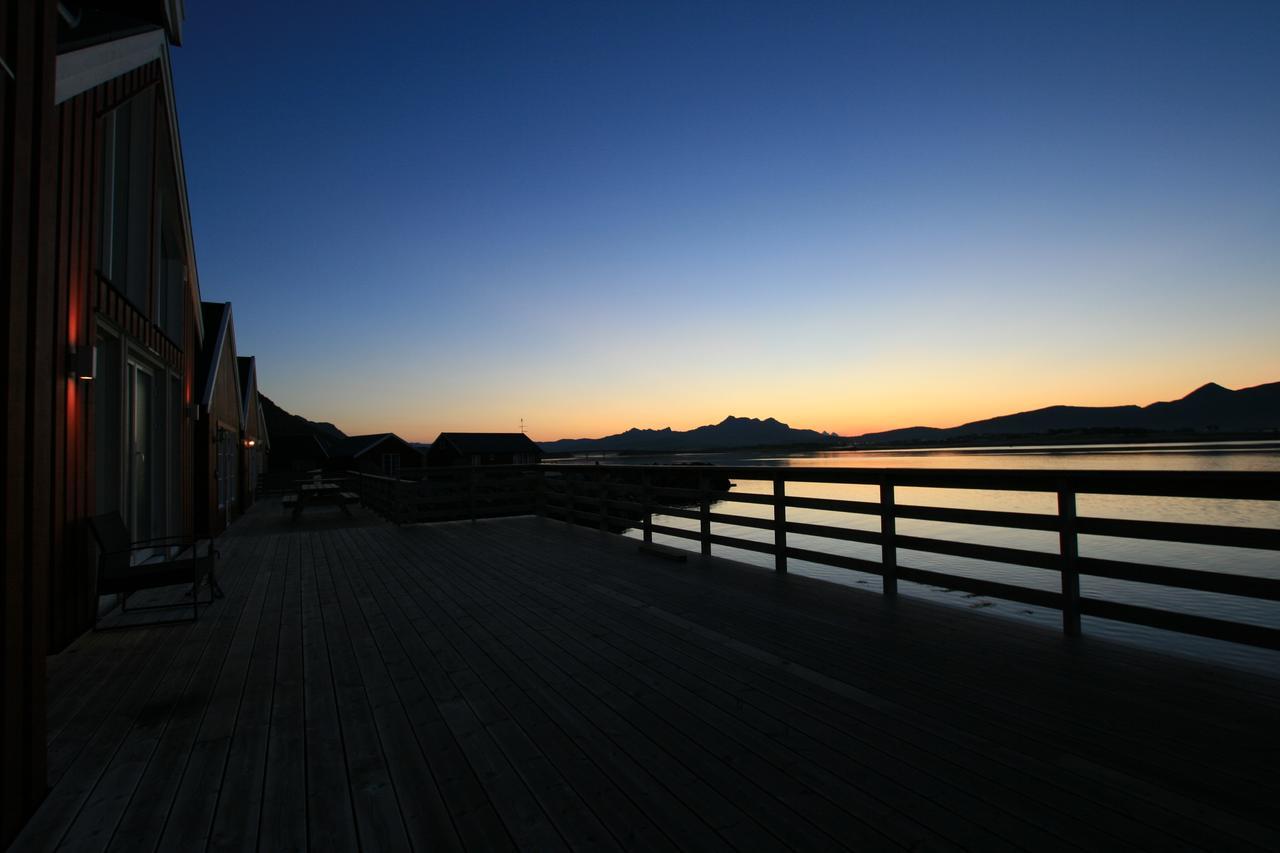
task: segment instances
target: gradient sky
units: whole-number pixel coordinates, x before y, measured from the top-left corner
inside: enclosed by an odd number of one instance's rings
[[[939,426],[1056,403],[1104,405],[1177,398],[1210,379],[1233,388],[1280,380],[1280,2],[1045,3],[554,2],[246,3],[195,1],[173,61],[203,298],[233,301],[240,354],[256,354],[262,391],[290,410],[355,433],[390,430],[416,441],[450,430],[516,430],[522,417],[536,439],[603,435],[632,426],[690,428],[735,413],[847,434],[919,424]]]

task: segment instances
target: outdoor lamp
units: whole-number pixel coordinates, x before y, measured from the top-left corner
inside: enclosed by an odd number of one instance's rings
[[[96,347],[87,347],[78,349],[72,345],[68,351],[68,374],[81,380],[90,381],[96,379]]]

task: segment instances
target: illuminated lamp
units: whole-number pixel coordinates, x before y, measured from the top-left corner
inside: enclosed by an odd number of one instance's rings
[[[79,349],[73,346],[68,350],[68,375],[85,381],[90,381],[96,379],[96,347],[88,347]]]
[[[254,447],[257,441],[253,439],[246,439],[244,442],[245,447],[250,448]]]

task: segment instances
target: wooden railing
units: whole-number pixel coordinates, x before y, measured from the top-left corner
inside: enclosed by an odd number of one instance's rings
[[[351,486],[360,494],[362,503],[395,524],[482,518],[527,514],[535,512],[537,489],[540,477],[535,466],[478,466],[422,469],[413,472],[414,478],[377,476],[354,471],[349,472]]]
[[[703,555],[719,545],[772,555],[777,572],[785,572],[791,559],[881,576],[884,595],[895,596],[899,579],[1060,610],[1065,633],[1078,636],[1082,614],[1280,650],[1280,631],[1275,627],[1221,619],[1080,595],[1081,575],[1280,602],[1280,559],[1274,577],[1262,577],[1081,556],[1078,537],[1087,535],[1280,551],[1280,529],[1079,516],[1075,499],[1082,494],[1280,501],[1280,474],[1247,472],[1215,474],[1164,472],[933,470],[911,469],[634,466],[542,466],[539,511],[552,517],[605,529],[640,528],[647,542],[657,533],[697,542]],[[904,487],[1050,493],[1056,495],[1055,514],[903,504],[896,491]],[[1056,535],[1059,547],[1053,552],[901,534],[898,519],[937,521],[998,528],[1046,531]],[[976,559],[1058,574],[1055,591],[902,565],[899,551],[923,552]],[[857,484],[878,487],[878,500],[862,501],[791,495],[786,490],[789,483]],[[790,545],[789,534],[879,546],[878,561]],[[792,507],[876,518],[878,530],[788,520]],[[768,494],[713,491],[708,484],[715,478],[772,482]],[[713,533],[713,522],[772,532],[772,543]],[[766,505],[773,510],[761,517],[712,510],[712,502]],[[696,531],[652,522],[655,514],[698,521]],[[655,486],[658,477],[696,478],[691,487]]]
[[[585,465],[443,467],[412,472],[418,479],[390,478],[350,472],[364,504],[397,524],[529,514],[537,514],[616,533],[635,527],[649,543],[656,533],[697,543],[703,555],[720,546],[772,555],[774,570],[785,573],[791,559],[880,576],[884,595],[896,596],[899,579],[1062,611],[1063,631],[1078,636],[1085,615],[1280,650],[1280,628],[1081,595],[1080,577],[1101,578],[1280,602],[1280,556],[1273,576],[1263,577],[1080,555],[1080,535],[1280,551],[1280,529],[1083,516],[1077,513],[1078,494],[1280,501],[1280,474],[1257,472],[1206,474],[1186,472],[1021,471],[934,469]],[[899,489],[914,488],[1050,493],[1056,497],[1055,513],[1004,511],[902,503]],[[1045,551],[901,533],[898,520],[917,520],[1047,532],[1057,537],[1057,550]],[[1058,575],[1050,590],[903,564],[902,551],[969,558]],[[788,484],[870,485],[878,499],[864,501],[788,494]],[[791,535],[877,547],[878,560],[794,544]],[[870,527],[789,519],[792,509],[818,510],[842,516],[872,518]],[[766,542],[713,532],[713,524],[734,525],[764,531]],[[725,490],[726,479],[771,483],[766,494]],[[773,510],[756,517],[722,510],[732,504],[762,505]],[[656,515],[697,521],[696,530],[653,522]]]

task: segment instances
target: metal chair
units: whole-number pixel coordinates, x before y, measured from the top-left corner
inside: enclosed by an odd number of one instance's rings
[[[211,537],[195,537],[173,536],[133,541],[127,526],[118,512],[114,511],[93,517],[89,521],[91,531],[100,549],[96,586],[98,595],[116,593],[121,595],[121,612],[130,612],[185,607],[186,603],[149,605],[129,610],[127,603],[128,595],[141,590],[190,583],[193,613],[192,621],[198,620],[200,603],[208,604],[224,596],[215,576],[215,564],[219,554]],[[135,564],[131,559],[134,552],[158,549],[162,558]],[[199,589],[206,577],[209,583],[210,595],[208,601],[200,602]],[[97,616],[93,628],[97,630]]]

